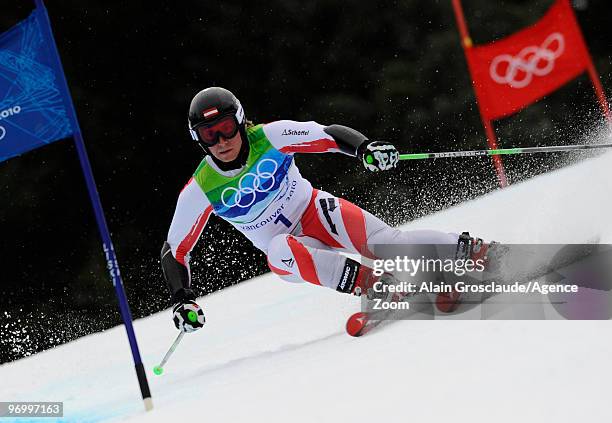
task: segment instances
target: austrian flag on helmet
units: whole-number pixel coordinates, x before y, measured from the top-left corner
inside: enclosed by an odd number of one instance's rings
[[[209,119],[218,114],[220,113],[216,107],[213,108],[209,109],[202,112],[202,114],[205,119]]]

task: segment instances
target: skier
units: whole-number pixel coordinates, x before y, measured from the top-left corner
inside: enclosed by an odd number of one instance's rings
[[[202,309],[195,301],[196,295],[190,287],[190,253],[212,213],[226,220],[242,233],[258,248],[266,254],[270,269],[286,281],[306,282],[357,295],[367,291],[373,279],[372,270],[339,252],[357,253],[376,258],[375,252],[368,251],[368,244],[463,244],[469,247],[482,243],[481,239],[429,230],[404,232],[391,227],[373,215],[346,200],[312,187],[309,181],[301,176],[293,157],[295,153],[319,153],[340,152],[357,158],[369,172],[387,171],[396,167],[400,155],[392,143],[371,140],[356,130],[337,124],[325,126],[312,121],[302,122],[287,120],[255,125],[246,119],[242,105],[230,91],[219,87],[212,87],[199,92],[190,103],[188,123],[190,134],[206,155],[180,194],[167,239],[162,248],[161,261],[164,277],[170,289],[173,303],[173,320],[177,328],[185,332],[192,332],[202,327],[205,321]],[[451,300],[448,312],[457,303],[457,298]]]

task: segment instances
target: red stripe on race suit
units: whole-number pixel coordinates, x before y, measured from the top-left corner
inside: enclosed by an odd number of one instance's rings
[[[194,179],[192,176],[182,189],[181,192],[182,193],[190,184],[193,180]]]
[[[268,266],[272,272],[278,275],[282,276],[287,275],[291,275],[292,273],[288,271],[283,270],[272,265],[268,258],[267,262]]]
[[[322,285],[317,274],[313,258],[307,248],[302,244],[292,235],[287,235],[287,241],[298,267],[301,279],[316,285]]]
[[[200,235],[203,229],[207,222],[212,211],[212,207],[210,204],[198,218],[188,234],[181,242],[177,248],[175,257],[178,262],[186,266],[185,260],[185,256],[190,252]]]
[[[327,229],[320,220],[316,206],[316,200],[319,190],[313,189],[311,198],[306,210],[300,219],[300,223],[302,227],[302,233],[306,236],[318,239],[318,240],[331,247],[338,248],[344,248],[341,244],[332,237]]]
[[[344,199],[340,198],[339,200],[341,213],[345,228],[353,246],[361,254],[370,258],[376,258],[367,248],[367,238],[365,217],[362,210],[359,207]]]
[[[319,139],[305,142],[300,144],[296,144],[287,146],[280,149],[281,153],[319,153],[328,152],[334,149],[339,150],[337,143],[332,139],[322,138],[324,139]]]

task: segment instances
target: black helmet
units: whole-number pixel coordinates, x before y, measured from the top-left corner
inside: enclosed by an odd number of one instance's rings
[[[199,92],[192,100],[190,105],[188,122],[190,131],[192,138],[202,146],[206,150],[205,142],[197,129],[199,127],[212,125],[219,121],[223,118],[229,116],[233,117],[241,133],[244,134],[246,118],[240,102],[230,91],[220,87],[210,87]]]

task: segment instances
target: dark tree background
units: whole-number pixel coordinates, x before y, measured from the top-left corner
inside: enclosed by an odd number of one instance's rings
[[[186,131],[187,108],[193,95],[207,86],[219,85],[231,89],[241,100],[251,121],[262,122],[284,118],[350,125],[373,138],[392,140],[401,152],[439,151],[484,148],[486,143],[449,0],[360,1],[352,0],[271,0],[260,2],[159,1],[155,2],[48,0],[47,5],[117,252],[127,292],[135,317],[146,316],[171,305],[159,266],[159,252],[169,226],[178,194],[202,157]],[[49,347],[120,323],[112,286],[107,275],[99,238],[73,142],[67,139],[0,164],[0,362],[13,360]],[[296,158],[303,175],[319,186],[376,213],[390,224],[399,224],[494,189],[497,184],[488,158],[453,159],[401,164],[398,171],[382,174],[367,174],[356,160],[340,155],[304,155]],[[543,145],[583,142],[585,135],[602,121],[588,78],[584,75],[537,104],[497,124],[501,147]],[[201,295],[268,271],[263,257],[243,236],[214,217],[193,253],[194,284]],[[537,21],[553,0],[463,0],[474,43],[496,40]],[[609,0],[574,0],[575,9],[605,87],[612,87],[612,35]],[[504,159],[512,183],[559,166],[576,157],[559,154]],[[29,15],[33,1],[2,2],[1,33]]]

